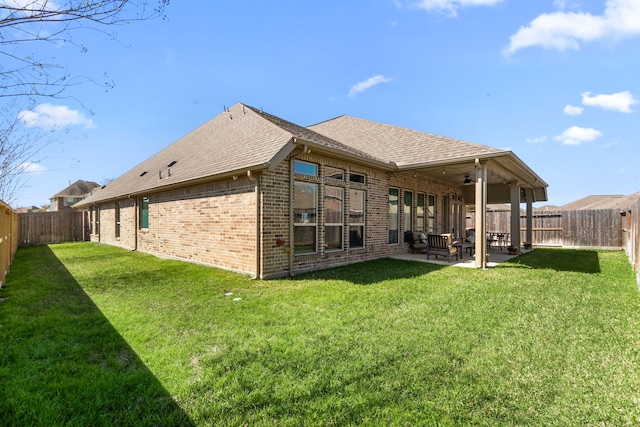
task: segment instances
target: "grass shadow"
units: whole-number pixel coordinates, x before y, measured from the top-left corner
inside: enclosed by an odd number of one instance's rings
[[[193,426],[188,416],[107,319],[46,245],[20,248],[7,280],[7,288],[2,290],[2,297],[8,298],[0,304],[0,341],[2,345],[0,352],[0,425],[136,425]]]
[[[506,262],[500,264],[494,268],[516,268],[549,269],[559,271],[575,272],[579,273],[596,274],[601,272],[600,263],[597,250],[553,248],[536,248],[535,250],[521,255]]]
[[[301,274],[295,277],[296,280],[344,280],[348,277],[350,283],[358,285],[374,285],[389,280],[409,279],[414,278],[443,269],[449,266],[415,261],[400,260],[391,258],[383,258],[375,260],[368,261]]]

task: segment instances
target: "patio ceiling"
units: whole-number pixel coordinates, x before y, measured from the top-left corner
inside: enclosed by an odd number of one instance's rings
[[[513,181],[517,182],[521,189],[531,188],[533,196],[533,202],[542,201],[547,201],[547,184],[511,151],[506,151],[488,156],[463,158],[410,166],[403,169],[457,185],[467,204],[475,204],[476,158],[487,164],[487,203],[510,203],[510,186]],[[526,202],[525,192],[521,191],[520,202]],[[464,184],[467,177],[472,182]]]

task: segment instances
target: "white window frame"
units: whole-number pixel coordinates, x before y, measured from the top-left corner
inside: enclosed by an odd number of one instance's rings
[[[315,222],[309,222],[307,213],[301,213],[301,217],[305,220],[302,222],[296,222],[296,212],[295,195],[296,191],[294,189],[294,255],[308,255],[317,253],[318,249],[318,189],[319,191],[318,184],[301,181],[294,181],[294,188],[298,186],[309,186],[315,189],[314,207],[315,211],[314,215],[315,217]],[[295,240],[296,236],[296,229],[302,227],[314,227],[314,246],[312,250],[306,251],[302,251],[298,250],[298,246]]]
[[[345,189],[341,187],[332,186],[324,185],[324,219],[325,221],[324,226],[325,246],[327,252],[336,251],[340,251],[344,250],[344,199]],[[328,222],[327,219],[328,215],[327,208],[327,203],[331,197],[328,194],[328,189],[335,190],[339,190],[340,196],[339,195],[340,205],[339,222]],[[339,228],[340,243],[340,247],[336,248],[327,248],[327,227]]]
[[[348,220],[349,222],[348,226],[349,234],[349,249],[362,249],[366,247],[366,226],[365,228],[366,220],[366,191],[352,188],[350,191],[350,196],[349,200],[350,206],[350,212]],[[354,200],[353,193],[362,193],[362,210],[361,221],[352,221],[353,216],[352,201]],[[362,246],[353,246],[351,240],[351,227],[357,227],[361,230],[362,242]]]

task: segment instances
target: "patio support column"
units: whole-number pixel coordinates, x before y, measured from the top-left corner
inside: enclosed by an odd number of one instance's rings
[[[519,249],[521,245],[520,238],[520,187],[518,181],[511,181],[510,186],[510,193],[511,215],[511,227],[510,231],[511,235],[511,245]]]
[[[533,191],[530,187],[525,189],[526,203],[526,229],[525,242],[533,244],[533,237],[532,233],[533,229],[533,220],[532,216],[533,208],[532,203],[533,205]]]
[[[475,161],[476,174],[475,193],[475,264],[476,268],[486,269],[487,265],[487,250],[486,227],[487,184],[487,173],[486,162],[481,162],[478,158]]]

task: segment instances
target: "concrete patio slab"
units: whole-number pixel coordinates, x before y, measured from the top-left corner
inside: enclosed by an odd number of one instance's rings
[[[466,251],[462,257],[457,260],[453,259],[450,264],[444,257],[438,257],[430,256],[430,260],[425,253],[412,254],[410,253],[392,256],[391,258],[404,260],[424,262],[447,266],[451,266],[469,268],[475,268],[475,259],[473,256],[469,256]],[[494,267],[501,263],[511,259],[519,255],[510,255],[506,249],[491,249],[488,251],[489,257],[488,268]],[[521,253],[529,252],[529,250],[521,250]]]

